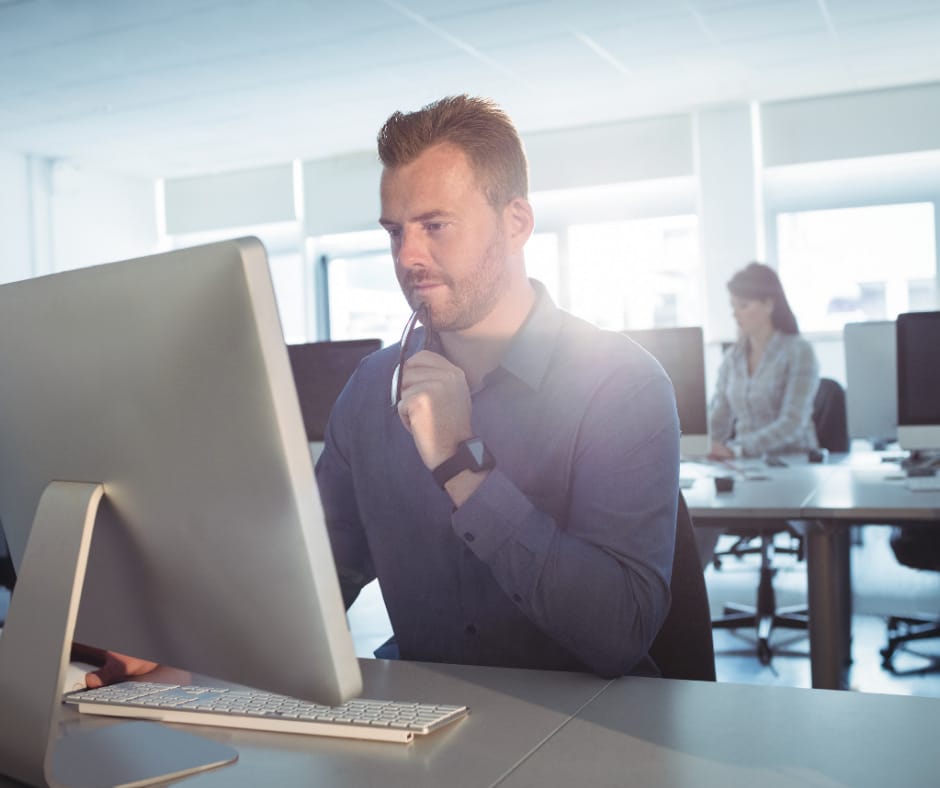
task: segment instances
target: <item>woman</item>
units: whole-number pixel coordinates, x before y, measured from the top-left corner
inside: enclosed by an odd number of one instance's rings
[[[739,328],[739,339],[725,355],[720,368],[715,392],[710,407],[711,458],[720,459],[807,450],[819,447],[812,419],[813,404],[819,381],[818,364],[811,345],[800,336],[796,319],[788,303],[778,276],[769,266],[753,262],[734,275],[728,283],[733,314]]]

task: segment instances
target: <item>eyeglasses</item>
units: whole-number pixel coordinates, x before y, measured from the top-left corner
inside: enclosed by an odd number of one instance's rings
[[[425,304],[421,304],[412,314],[405,326],[400,343],[400,352],[398,362],[394,369],[391,382],[391,407],[396,409],[402,398],[402,389],[401,370],[406,357],[407,349],[419,321],[425,328],[424,341],[421,350],[427,350],[431,344],[432,328],[429,307]]]

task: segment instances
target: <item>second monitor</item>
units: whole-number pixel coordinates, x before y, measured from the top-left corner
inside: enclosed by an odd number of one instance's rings
[[[657,359],[672,381],[675,391],[681,432],[680,451],[683,457],[705,456],[709,451],[709,447],[703,330],[700,326],[690,327],[673,327],[642,330],[629,330],[624,332]]]

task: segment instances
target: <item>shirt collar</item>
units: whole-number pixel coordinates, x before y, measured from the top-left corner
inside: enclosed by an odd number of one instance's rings
[[[547,370],[554,351],[555,341],[562,325],[563,313],[553,302],[543,284],[533,279],[529,279],[536,293],[536,300],[527,318],[511,341],[501,362],[500,367],[516,377],[534,390],[538,390]]]

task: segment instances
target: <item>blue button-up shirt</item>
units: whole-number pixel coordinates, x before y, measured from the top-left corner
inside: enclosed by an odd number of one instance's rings
[[[496,459],[496,468],[459,510],[434,481],[389,400],[390,382],[399,351],[398,345],[374,353],[363,361],[335,404],[316,474],[347,607],[366,583],[378,576],[402,659],[546,669],[589,670],[604,676],[651,671],[647,652],[668,611],[678,492],[679,431],[673,387],[660,366],[627,336],[601,330],[556,308],[537,282],[539,296],[533,310],[509,346],[501,364],[471,393],[473,434],[482,438]]]

